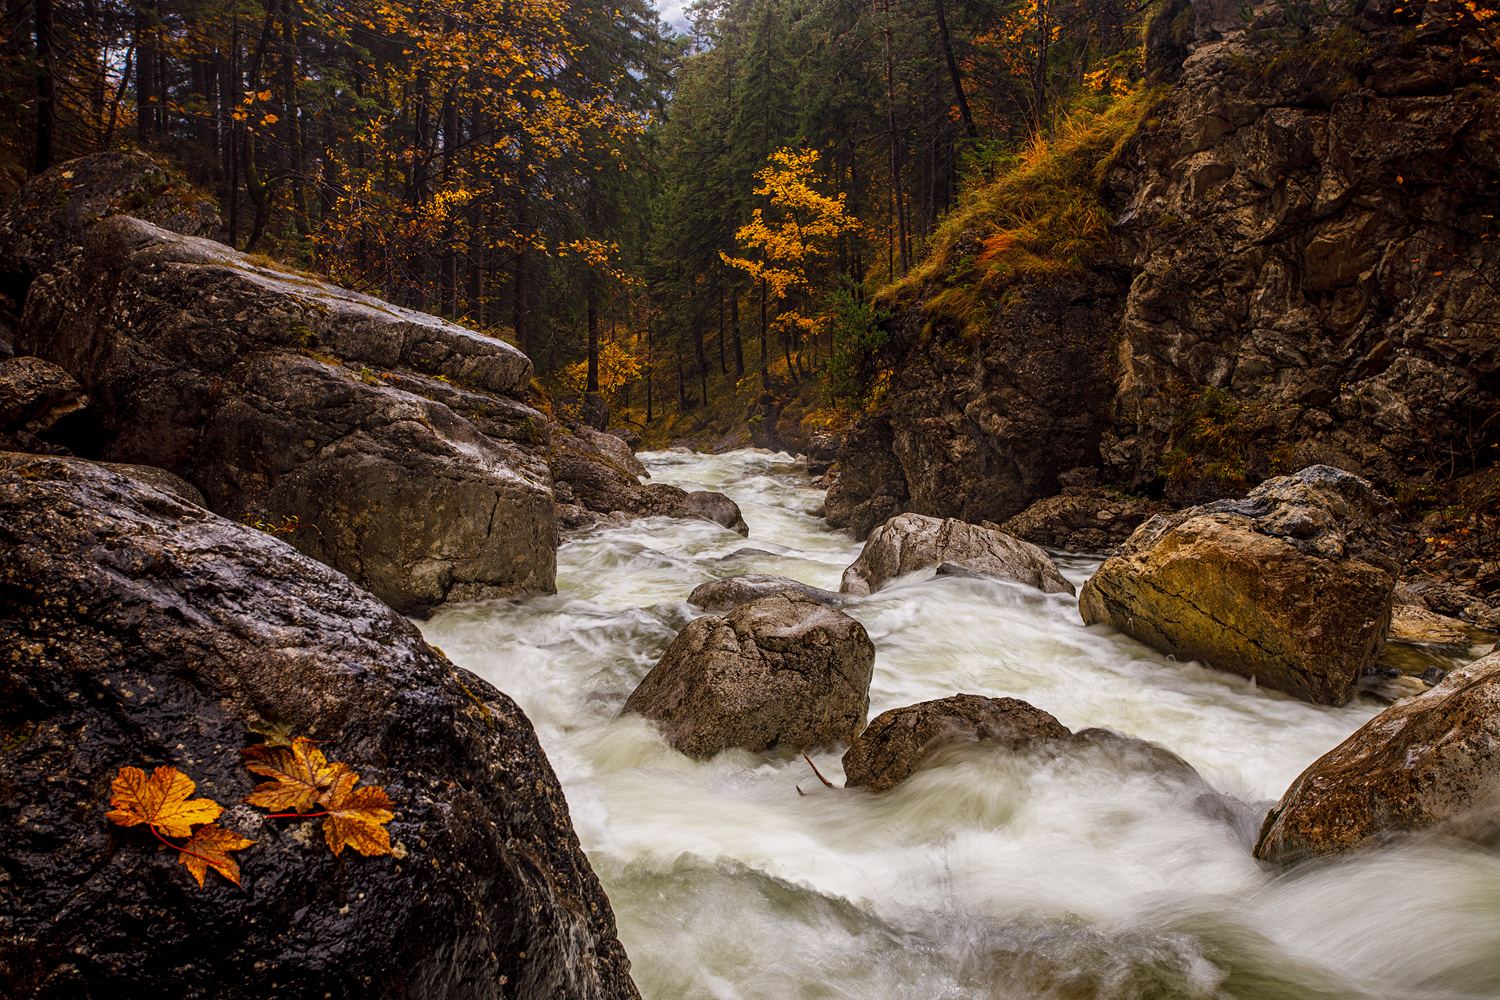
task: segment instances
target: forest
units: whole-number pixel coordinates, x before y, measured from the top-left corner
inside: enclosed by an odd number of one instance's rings
[[[549,393],[600,392],[647,433],[670,411],[681,434],[716,409],[743,420],[752,404],[797,396],[835,416],[864,399],[880,376],[875,294],[923,267],[953,209],[1003,178],[1037,173],[1057,143],[1111,143],[1142,111],[1142,36],[1153,15],[1162,34],[1183,30],[1182,10],[1150,11],[1142,0],[880,0],[873,3],[742,0],[694,3],[688,33],[672,31],[641,0],[247,1],[10,0],[4,20],[4,185],[11,189],[47,165],[102,149],[138,146],[170,164],[220,205],[224,242],[507,339],[530,354]],[[1080,178],[1043,177],[1035,201],[991,239],[986,259],[1074,259],[1103,231],[1104,215]]]

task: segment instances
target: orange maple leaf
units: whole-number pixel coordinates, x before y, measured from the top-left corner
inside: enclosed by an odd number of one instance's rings
[[[239,867],[236,861],[229,856],[227,852],[241,850],[253,845],[257,842],[247,839],[234,832],[220,827],[214,822],[197,831],[189,842],[180,848],[179,861],[185,865],[202,888],[207,870],[211,867],[236,885],[240,884]]]
[[[319,801],[319,794],[344,775],[353,773],[345,763],[328,763],[322,752],[306,737],[295,737],[290,748],[263,743],[241,750],[249,771],[275,779],[259,785],[241,801],[279,813],[287,812],[306,813]]]
[[[336,857],[346,845],[367,856],[391,854],[389,834],[384,825],[394,817],[393,805],[381,786],[354,787],[359,778],[352,770],[342,775],[319,798],[328,813],[322,824],[325,840]]]
[[[149,777],[139,768],[124,766],[112,783],[111,810],[105,816],[115,823],[127,827],[144,824],[168,836],[189,837],[193,825],[213,823],[224,810],[210,798],[189,799],[196,787],[192,780],[172,767],[158,767]]]

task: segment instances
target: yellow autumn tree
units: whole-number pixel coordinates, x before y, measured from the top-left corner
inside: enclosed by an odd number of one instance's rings
[[[826,319],[817,304],[834,282],[840,241],[859,232],[862,224],[847,211],[844,195],[826,196],[812,186],[820,164],[817,150],[800,151],[783,147],[770,154],[767,167],[758,172],[755,194],[769,197],[770,219],[762,208],[755,209],[751,222],[736,231],[736,240],[748,255],[743,258],[720,254],[725,263],[749,274],[755,281],[762,281],[778,301],[793,297],[797,306],[782,311],[777,320],[800,336],[817,335]]]

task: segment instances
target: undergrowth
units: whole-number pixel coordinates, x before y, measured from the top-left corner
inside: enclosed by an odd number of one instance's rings
[[[988,315],[988,303],[1006,286],[1018,280],[1044,281],[1083,269],[1106,245],[1111,218],[1099,195],[1100,181],[1121,147],[1137,130],[1147,108],[1160,96],[1158,88],[1141,86],[1119,97],[1090,94],[1080,98],[1047,134],[1035,136],[1019,150],[983,148],[973,156],[960,203],[933,235],[928,262],[882,293],[881,303],[927,292],[927,309],[934,318],[951,318],[967,329],[980,325]],[[944,286],[934,294],[929,289],[934,283]]]

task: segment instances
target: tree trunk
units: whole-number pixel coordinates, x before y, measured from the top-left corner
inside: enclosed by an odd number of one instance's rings
[[[35,168],[38,173],[51,165],[56,122],[55,91],[54,22],[52,0],[35,0],[34,15],[35,48],[38,72],[36,88],[37,92]]]
[[[586,391],[590,393],[597,393],[599,389],[599,332],[597,299],[591,280],[587,306],[588,353]]]
[[[516,231],[519,242],[514,266],[512,323],[518,346],[523,353],[530,354],[530,348],[527,325],[528,261],[526,242],[529,238],[529,205],[523,179],[515,190],[515,219]]]
[[[760,374],[763,389],[770,389],[767,359],[768,296],[767,281],[763,276],[761,280],[760,297]]]
[[[728,374],[725,346],[725,321],[723,288],[718,288],[718,352],[722,376]]]
[[[735,363],[735,373],[737,381],[745,376],[744,353],[740,335],[739,314],[739,293],[737,289],[731,289],[730,306],[730,325],[733,342]]]
[[[944,0],[935,0],[935,7],[941,45],[960,112],[967,134],[972,139],[978,139],[978,134],[963,87],[962,78],[954,54],[944,6]]]
[[[143,3],[136,7],[135,26],[137,120],[137,134],[144,143],[148,140],[155,127],[155,97],[152,86],[156,65],[154,35],[155,31],[152,10]]]

